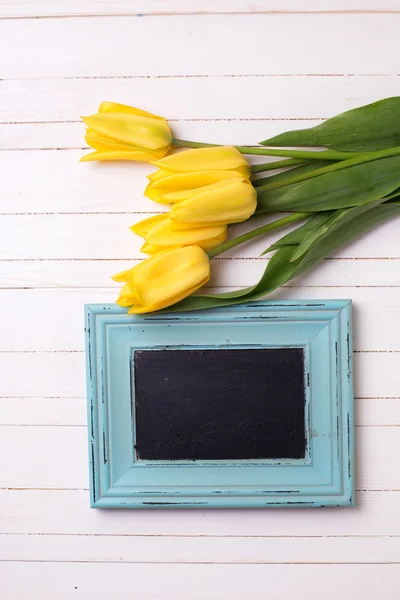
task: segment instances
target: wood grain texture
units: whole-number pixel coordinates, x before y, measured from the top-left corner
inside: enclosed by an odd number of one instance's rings
[[[12,310],[18,315],[21,330],[19,336],[15,336],[14,322],[5,320],[0,327],[0,343],[2,351],[78,352],[84,350],[83,325],[83,313],[82,308],[84,303],[97,303],[101,304],[114,302],[120,286],[116,285],[113,289],[59,289],[3,290],[1,294],[1,310],[7,314]],[[355,305],[354,312],[354,347],[357,352],[400,352],[400,316],[398,308],[400,303],[400,287],[378,288],[344,287],[326,288],[313,286],[304,288],[300,287],[286,287],[271,294],[270,299],[341,299],[352,298]],[[51,323],[51,327],[43,329],[43,322]],[[368,327],[363,326],[365,322],[369,323]],[[28,304],[29,311],[24,310]],[[211,290],[218,291],[218,287]]]
[[[62,258],[60,259],[10,259],[0,260],[0,286],[4,289],[78,288],[110,288],[117,291],[118,285],[110,279],[110,275],[127,269],[138,263],[143,259],[113,259],[103,258],[99,260]],[[365,288],[400,287],[400,259],[353,258],[332,258],[325,260],[303,276],[288,283],[285,287],[312,287],[327,288],[338,287],[343,289],[343,294],[348,295],[344,288],[367,287]],[[207,287],[251,286],[261,275],[267,263],[267,258],[252,259],[250,269],[248,259],[243,259],[238,253],[230,258],[219,257],[213,260],[212,266],[211,279]]]
[[[169,518],[165,519],[165,511],[160,510],[144,511],[126,511],[108,512],[88,510],[88,496],[86,490],[0,490],[0,506],[4,515],[0,523],[0,532],[8,534],[82,535],[109,536],[194,536],[211,538],[210,545],[215,537],[298,537],[305,538],[326,537],[391,536],[400,536],[400,507],[398,491],[357,491],[357,506],[341,510],[330,509],[312,511],[296,508],[289,511],[276,509],[239,511],[233,510],[200,510],[187,512],[178,510],[169,511]]]
[[[10,0],[1,6],[0,17],[10,18],[68,16],[83,15],[105,15],[128,14],[141,16],[145,15],[204,14],[233,13],[253,13],[251,14],[298,12],[304,13],[321,12],[335,13],[340,12],[348,13],[353,12],[395,12],[399,10],[398,0],[387,0],[380,7],[376,0],[272,0],[258,0],[254,2],[248,2],[241,0],[192,0],[188,2],[183,2],[179,0],[87,0],[80,2],[69,2],[65,0],[59,0],[51,2],[39,2],[35,0]]]
[[[289,14],[202,15],[172,16],[166,21],[162,15],[146,19],[136,16],[122,16],[105,18],[93,16],[88,25],[88,18],[4,20],[0,22],[0,35],[8,54],[2,54],[0,77],[6,79],[56,77],[94,77],[174,75],[301,74],[393,74],[398,72],[397,50],[400,13],[388,14]],[[286,48],[292,51],[271,52],[271,48]],[[327,35],[332,36],[333,43],[327,43]],[[168,52],[159,52],[165,43]]]
[[[290,564],[297,563],[316,564],[353,564],[355,554],[359,562],[377,564],[400,563],[400,537],[383,538],[379,537],[368,538],[360,537],[319,537],[306,539],[297,537],[241,537],[234,539],[230,536],[213,538],[194,536],[107,536],[73,535],[69,536],[55,535],[50,536],[29,534],[19,535],[0,535],[0,560],[27,561],[33,554],[38,561],[63,563],[72,561],[80,563],[114,562],[124,563],[155,564],[229,563],[242,564],[253,564],[259,562],[266,564]]]
[[[273,598],[362,598],[398,600],[399,590],[398,540],[400,536],[398,438],[400,420],[399,335],[400,246],[398,240],[398,221],[383,225],[278,293],[283,298],[353,298],[355,309],[355,369],[358,483],[359,490],[356,509],[320,511],[215,511],[130,513],[89,511],[87,489],[44,489],[48,486],[87,488],[82,303],[113,301],[117,288],[108,275],[140,261],[139,244],[127,227],[158,207],[142,196],[145,177],[152,169],[146,165],[78,165],[79,157],[86,151],[80,115],[94,112],[102,99],[126,102],[168,115],[176,136],[230,144],[251,144],[286,130],[314,125],[340,111],[398,93],[398,36],[400,9],[399,0],[258,0],[254,1],[100,0],[67,1],[9,0],[0,6],[0,93],[0,153],[2,169],[0,276],[2,319],[0,334],[0,443],[3,457],[16,447],[14,468],[6,459],[0,470],[3,488],[0,492],[1,571],[4,600],[18,600],[26,596],[61,600],[124,597],[134,588],[142,600],[173,600],[179,595],[187,599],[265,600],[265,588]],[[265,245],[254,244],[213,262],[212,286],[222,289],[251,285],[262,273],[267,259],[257,259]]]
[[[88,475],[87,464],[82,459],[87,447],[87,433],[84,427],[23,427],[5,426],[1,428],[0,452],[13,451],[13,463],[6,463],[2,469],[0,488],[71,489],[88,489]],[[356,441],[356,489],[377,490],[400,490],[399,476],[400,470],[396,449],[400,442],[400,427],[364,427],[357,430]],[[57,469],[53,469],[55,464],[59,465]]]
[[[129,227],[141,219],[161,211],[154,210],[154,213],[146,212],[140,215],[131,213],[123,214],[42,214],[0,215],[0,227],[2,231],[0,246],[0,260],[61,259],[137,259],[144,256],[139,253],[143,240],[131,232]],[[335,256],[339,258],[400,258],[400,251],[396,236],[400,221],[400,216],[382,224],[337,252]],[[239,250],[233,249],[224,253],[224,257],[258,258],[267,247],[290,230],[286,228],[265,237],[257,238],[250,244],[244,244]],[[234,236],[239,235],[254,227],[254,222],[236,226],[232,229]],[[257,226],[275,218],[262,217],[257,222]]]
[[[12,581],[4,600],[12,600],[30,593],[67,600],[72,597],[84,600],[92,593],[100,600],[107,600],[111,594],[123,594],[134,582],[138,593],[153,600],[162,600],[166,597],[174,597],[177,589],[185,590],[185,600],[202,600],[206,597],[211,600],[229,599],[240,600],[250,593],[252,600],[265,600],[265,585],[276,590],[274,597],[278,600],[285,600],[288,596],[298,594],[299,589],[307,589],[307,593],[330,600],[336,600],[338,596],[354,595],[363,587],[365,600],[375,600],[382,590],[382,580],[387,588],[386,599],[397,600],[400,589],[398,579],[398,565],[389,564],[385,565],[268,565],[258,564],[238,566],[234,564],[228,565],[195,564],[191,565],[148,565],[52,563],[1,563],[1,575]]]
[[[373,80],[379,80],[379,89],[371,90],[371,75],[350,76],[343,74],[324,76],[290,74],[273,76],[260,74],[256,76],[239,74],[230,76],[165,76],[161,75],[141,76],[77,78],[5,79],[0,86],[4,96],[1,123],[60,122],[79,122],[81,115],[88,115],[96,111],[101,99],[116,99],[120,102],[133,105],[140,99],[142,105],[152,112],[161,112],[172,122],[190,120],[208,120],[230,121],[238,119],[275,121],[310,120],[326,119],[336,114],[386,96],[392,96],[398,94],[398,74],[375,76]],[[299,92],[295,95],[291,94],[294,86]],[[281,127],[291,127],[290,123],[282,123]]]
[[[304,120],[251,120],[245,118],[239,121],[191,120],[182,121],[178,120],[171,122],[176,138],[185,136],[190,139],[202,141],[207,140],[226,145],[249,144],[253,145],[260,141],[260,132],[271,136],[280,133],[286,129],[299,129],[304,127]],[[23,123],[12,123],[0,124],[0,151],[8,150],[61,150],[80,149],[79,157],[83,155],[88,149],[84,140],[84,128],[81,122],[55,122]],[[307,126],[311,126],[319,124],[321,120],[306,120]],[[42,152],[41,161],[45,160],[46,156]],[[135,165],[140,170],[142,165]],[[146,175],[150,171],[147,166]]]

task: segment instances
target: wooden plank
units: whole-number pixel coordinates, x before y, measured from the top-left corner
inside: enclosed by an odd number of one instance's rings
[[[170,16],[166,25],[165,16],[155,16],[150,19],[132,16],[50,19],[25,19],[5,20],[0,23],[0,34],[7,53],[2,53],[1,78],[75,77],[153,75],[196,75],[314,73],[395,74],[398,70],[397,52],[400,14],[311,14],[283,15],[275,14]],[[284,52],[271,52],[271,48],[285,48]],[[240,25],[240,44],[236,35]],[[164,45],[169,52],[159,52]]]
[[[167,513],[163,510],[109,511],[89,510],[89,491],[60,490],[56,491],[32,490],[0,490],[0,505],[2,517],[0,524],[0,533],[16,533],[82,535],[125,535],[129,536],[146,535],[154,536],[175,535],[188,535],[213,537],[218,536],[250,536],[254,537],[265,536],[310,536],[314,537],[329,536],[355,536],[400,535],[400,511],[399,492],[358,492],[356,498],[357,504],[355,508],[310,510],[295,508],[289,510],[273,509],[262,511],[257,509],[237,511],[227,510],[198,510],[192,511],[172,510]]]
[[[130,268],[139,263],[141,259],[89,260],[45,260],[28,260],[19,261],[7,260],[0,261],[0,288],[22,289],[33,288],[110,288],[117,291],[118,286],[110,279],[110,275]],[[400,287],[400,259],[337,259],[333,258],[325,260],[302,277],[289,282],[285,287],[339,287],[343,288],[364,287]],[[206,287],[231,286],[235,283],[238,287],[251,285],[261,277],[267,263],[267,259],[241,260],[240,256],[227,259],[221,257],[212,261],[211,280]]]
[[[1,563],[1,576],[10,582],[3,596],[4,600],[14,600],[31,594],[47,600],[57,597],[58,600],[68,600],[72,597],[81,600],[94,596],[99,600],[107,600],[112,596],[124,597],[134,590],[138,597],[154,600],[175,600],[178,589],[184,596],[185,600],[221,600],[221,588],[225,598],[232,600],[242,600],[247,597],[253,600],[265,600],[265,585],[275,600],[284,600],[291,596],[304,597],[312,593],[327,600],[337,600],[338,596],[356,596],[362,588],[364,600],[375,600],[382,592],[382,582],[385,582],[385,600],[397,600],[400,589],[398,565],[239,565],[149,565],[50,563],[8,563]]]
[[[129,260],[140,258],[141,239],[130,231],[129,227],[140,220],[155,213],[140,214],[50,214],[0,215],[0,227],[2,234],[0,245],[0,260],[21,259],[115,259]],[[400,217],[396,217],[389,221],[380,225],[333,255],[340,258],[400,258],[400,253],[397,235]],[[258,258],[263,250],[290,229],[286,228],[224,253],[224,257],[239,256],[243,258]],[[239,235],[255,227],[253,222],[235,226],[231,231],[232,236]],[[277,217],[261,217],[257,222],[258,226]],[[158,213],[158,204],[149,202],[150,206],[155,205]]]
[[[302,127],[307,127],[307,120],[326,119],[339,113],[379,99],[383,97],[394,96],[398,93],[398,75],[371,76],[311,76],[298,75],[286,76],[211,76],[189,77],[156,77],[94,78],[74,79],[68,78],[25,80],[6,80],[1,83],[1,90],[4,97],[0,122],[7,123],[80,121],[80,116],[95,113],[102,99],[115,99],[119,102],[144,108],[149,111],[165,115],[172,122],[186,120],[203,120],[216,119],[228,122],[235,119],[262,120],[306,120]],[[290,122],[284,125],[291,128]]]
[[[81,351],[85,348],[82,330],[83,308],[85,303],[110,303],[115,302],[120,285],[114,289],[71,289],[3,290],[1,296],[1,310],[4,315],[13,313],[18,316],[19,335],[15,337],[15,323],[13,319],[4,319],[0,328],[0,346],[3,351]],[[400,351],[400,287],[388,288],[357,288],[351,287],[319,288],[315,287],[309,288],[294,287],[281,289],[269,296],[270,299],[307,299],[352,298],[354,305],[354,347],[356,351]],[[52,325],[44,328],[44,324]]]
[[[36,427],[3,426],[1,430],[0,447],[1,455],[12,454],[13,461],[5,461],[0,478],[0,487],[5,488],[65,489],[88,488],[87,447],[87,438],[86,427],[64,427],[60,426]],[[400,490],[400,468],[397,449],[400,442],[400,427],[362,427],[357,429],[356,442],[356,488],[371,490]]]
[[[1,395],[5,397],[84,397],[86,393],[85,388],[85,361],[83,352],[16,352],[12,353],[2,352],[0,356],[0,363],[2,371],[1,390]],[[399,354],[395,352],[368,352],[354,354],[355,396],[361,398],[399,398],[399,378],[398,374]],[[14,373],[23,373],[25,377],[16,377]],[[82,336],[83,334],[83,317],[82,319]]]
[[[382,426],[393,425],[400,426],[400,399],[377,399],[369,398],[367,399],[359,399],[356,401],[355,418],[356,424],[360,426],[368,426],[372,427],[377,426]]]
[[[40,397],[85,397],[85,360],[83,352],[51,353],[36,353],[0,353],[0,364],[2,372],[1,390],[4,397],[29,397],[33,396]],[[82,336],[83,334],[83,313],[82,315]],[[21,373],[25,374],[22,376],[15,376]]]
[[[286,130],[303,128],[305,124],[310,127],[319,124],[321,120],[279,120],[275,121],[267,120],[244,120],[238,121],[210,121],[206,120],[190,121],[175,121],[171,122],[175,138],[212,142],[224,145],[256,145],[260,140],[260,131],[262,138],[269,137],[276,135]],[[77,156],[78,160],[88,149],[84,137],[84,126],[81,122],[44,123],[0,124],[0,151],[9,150],[48,150],[81,149]],[[132,163],[122,163],[132,168]],[[134,164],[136,169],[139,165],[138,162]],[[41,161],[46,156],[42,154]],[[91,165],[85,164],[86,168]]]
[[[35,0],[9,0],[1,5],[0,18],[43,17],[86,15],[99,15],[110,16],[119,14],[124,15],[153,15],[198,14],[233,13],[253,13],[260,14],[264,13],[329,12],[395,12],[399,10],[398,0],[386,0],[384,6],[376,0],[280,0],[257,0],[257,2],[248,3],[241,0],[192,0],[188,2],[182,2],[178,0],[118,0],[85,0],[81,2],[61,0],[46,2]]]
[[[308,564],[351,564],[358,563],[371,564],[400,563],[400,537],[332,537],[305,538],[287,537],[245,537],[237,538],[216,536],[212,538],[192,536],[113,536],[53,535],[49,536],[26,534],[24,535],[0,535],[0,560],[19,561],[40,561],[86,563],[107,562],[151,564],[197,564],[201,563],[224,564],[291,564],[295,563]]]
[[[0,397],[0,426],[6,425],[25,426],[32,425],[49,426],[86,426],[86,398],[17,398],[19,397],[8,398]],[[387,417],[385,420],[392,419],[391,412],[388,408],[385,412]]]
[[[8,398],[0,397],[0,425],[27,426],[35,425],[40,426],[86,426],[86,398],[20,398],[16,397]],[[363,398],[356,399],[355,422],[357,426],[400,426],[400,398],[387,399],[383,398]]]

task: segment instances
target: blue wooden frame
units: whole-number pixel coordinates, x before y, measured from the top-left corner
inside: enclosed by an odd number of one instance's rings
[[[97,508],[205,507],[220,508],[343,506],[354,504],[353,433],[354,423],[353,406],[351,300],[332,300],[328,301],[264,301],[215,310],[186,313],[154,313],[128,317],[125,310],[115,305],[86,305],[86,348],[91,505]],[[304,348],[306,393],[307,452],[305,459],[214,461],[154,461],[136,460],[134,448],[135,440],[132,394],[132,373],[133,353],[135,349],[247,348],[299,347]]]

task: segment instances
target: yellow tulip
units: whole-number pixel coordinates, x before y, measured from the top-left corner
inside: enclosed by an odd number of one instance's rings
[[[169,306],[192,294],[210,279],[210,270],[209,259],[203,250],[197,246],[189,246],[161,252],[145,260],[131,269],[118,274],[113,277],[114,281],[125,282],[117,302],[120,306],[130,307],[128,314],[153,312]]]
[[[196,149],[186,150],[158,160],[154,160],[152,163],[164,171],[171,171],[177,173],[188,173],[202,171],[213,171],[217,170],[226,171],[237,171],[242,177],[249,178],[251,171],[249,165],[241,153],[234,146],[218,146]],[[149,177],[152,182],[159,177],[157,175]]]
[[[208,226],[212,225],[236,223],[247,220],[254,212],[257,206],[257,197],[255,189],[247,179],[230,179],[193,190],[186,190],[182,192],[172,192],[164,196],[173,203],[170,213],[170,218],[175,222],[195,226]]]
[[[95,151],[80,158],[82,162],[98,160],[129,160],[149,162],[162,158],[170,148],[172,140],[171,130],[165,118],[125,105],[107,102],[103,102],[99,108],[99,112],[93,115],[82,118],[88,128],[85,139],[89,146],[93,147]]]
[[[183,173],[176,173],[169,171],[162,170],[163,175],[155,179],[148,178],[151,180],[143,194],[152,200],[162,204],[171,204],[175,201],[169,195],[170,192],[190,190],[196,189],[222,181],[229,179],[238,179],[242,180],[243,176],[238,171],[232,170],[214,170]]]
[[[152,255],[168,248],[196,245],[205,250],[209,250],[216,247],[226,239],[227,229],[226,225],[215,225],[207,227],[203,226],[191,226],[181,225],[172,221],[167,213],[148,218],[132,226],[131,230],[145,239],[145,243],[141,250],[143,252]]]

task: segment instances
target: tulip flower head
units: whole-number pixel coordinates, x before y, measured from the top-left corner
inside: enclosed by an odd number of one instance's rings
[[[128,160],[150,162],[161,158],[169,151],[172,141],[172,135],[168,122],[162,117],[125,105],[108,102],[104,102],[100,105],[98,113],[87,117],[81,117],[87,126],[86,141],[95,151],[82,157],[80,161],[111,160]]]
[[[176,223],[208,226],[213,225],[238,223],[246,220],[255,212],[257,205],[257,194],[249,180],[239,178],[222,181],[193,190],[171,193],[169,197],[174,201],[170,213],[170,218]]]
[[[210,277],[210,268],[208,256],[199,246],[188,246],[166,250],[148,258],[131,269],[118,274],[113,277],[114,281],[123,282],[124,284],[117,302],[120,306],[129,307],[128,314],[145,313],[156,311],[172,305],[190,295],[206,283]]]
[[[257,205],[256,192],[250,182],[250,166],[239,151],[233,147],[212,147],[184,151],[152,162],[161,168],[149,177],[150,182],[145,191],[145,195],[156,202],[171,206],[170,218],[175,224],[204,227],[241,222],[250,217],[254,212]]]
[[[144,238],[145,243],[141,250],[144,253],[152,255],[169,248],[196,245],[206,251],[216,247],[226,239],[227,229],[226,225],[200,226],[189,227],[175,222],[171,220],[168,214],[161,214],[146,219],[138,223],[131,227],[131,231]]]

